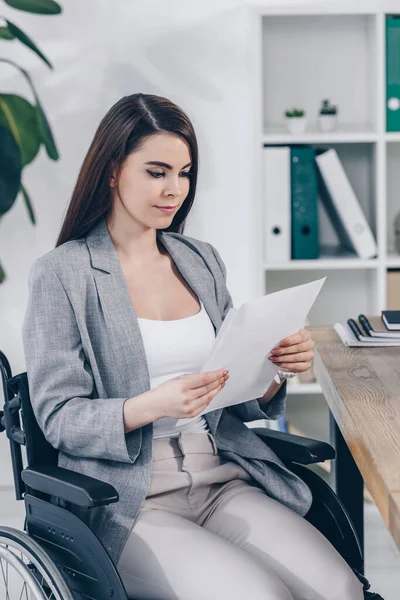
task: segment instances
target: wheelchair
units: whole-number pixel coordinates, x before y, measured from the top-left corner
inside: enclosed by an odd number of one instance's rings
[[[26,372],[13,376],[6,356],[0,350],[0,367],[5,404],[0,414],[0,432],[5,431],[10,445],[16,500],[23,500],[25,505],[25,519],[23,531],[0,525],[0,598],[10,599],[59,600],[129,600],[117,570],[105,548],[85,522],[74,513],[74,508],[87,509],[119,501],[118,492],[109,484],[85,475],[57,466],[58,451],[48,443],[37,423],[31,406]],[[323,534],[343,557],[363,584],[365,598],[382,598],[367,591],[370,586],[363,574],[363,557],[357,534],[345,508],[329,485],[306,465],[335,458],[335,449],[325,442],[264,428],[253,428],[254,432],[263,439],[287,466],[307,483],[313,493],[313,503],[305,518]],[[21,446],[25,446],[27,467],[23,466]]]

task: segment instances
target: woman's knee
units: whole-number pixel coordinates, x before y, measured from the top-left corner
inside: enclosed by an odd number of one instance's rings
[[[329,595],[327,595],[326,600],[342,600],[346,597],[346,600],[363,600],[364,596],[363,585],[357,577],[349,567],[338,576],[335,576],[330,589]]]
[[[228,570],[229,575],[228,577],[221,571],[217,575],[224,590],[223,594],[219,593],[218,596],[221,600],[242,600],[246,597],[252,600],[294,600],[293,596],[290,591],[277,575],[270,569],[254,560],[254,557],[249,556],[245,558],[233,568]],[[210,581],[210,592],[213,588],[212,581]]]
[[[132,579],[132,585],[136,586],[138,581],[147,582],[152,586],[158,586],[160,598],[190,598],[194,600],[218,599],[223,600],[242,600],[247,597],[253,600],[295,600],[289,590],[275,573],[246,551],[199,526],[177,515],[160,511],[146,511],[140,515],[129,537],[118,564],[119,570]],[[131,594],[134,597],[155,597],[150,595]]]

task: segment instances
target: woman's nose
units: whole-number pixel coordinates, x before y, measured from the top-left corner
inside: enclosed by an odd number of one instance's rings
[[[166,187],[166,191],[168,194],[172,194],[175,196],[179,196],[181,193],[181,188],[179,180],[175,180],[171,180],[167,183]]]

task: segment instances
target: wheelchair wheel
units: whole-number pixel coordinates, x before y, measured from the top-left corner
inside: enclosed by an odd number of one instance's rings
[[[74,600],[72,593],[67,586],[61,573],[53,561],[38,543],[23,532],[14,528],[0,527],[0,600]]]

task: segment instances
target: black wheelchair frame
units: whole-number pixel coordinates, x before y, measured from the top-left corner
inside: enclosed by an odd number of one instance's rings
[[[62,577],[76,600],[93,599],[127,600],[125,589],[116,568],[105,548],[92,531],[74,512],[76,508],[89,510],[94,507],[119,501],[118,492],[109,484],[73,471],[58,467],[58,451],[48,443],[37,423],[32,409],[26,372],[12,376],[10,365],[5,355],[0,350],[0,366],[5,404],[0,414],[0,432],[5,431],[10,445],[16,500],[24,500],[26,514],[24,528],[25,534],[41,546],[57,566]],[[306,465],[335,459],[335,451],[332,446],[325,442],[264,428],[253,428],[254,432],[261,437],[286,465],[306,482],[313,494],[313,503],[305,518],[329,540],[364,584],[364,591],[370,587],[363,574],[364,565],[361,547],[354,527],[345,508],[329,485]],[[26,446],[27,467],[23,465],[21,446]]]

